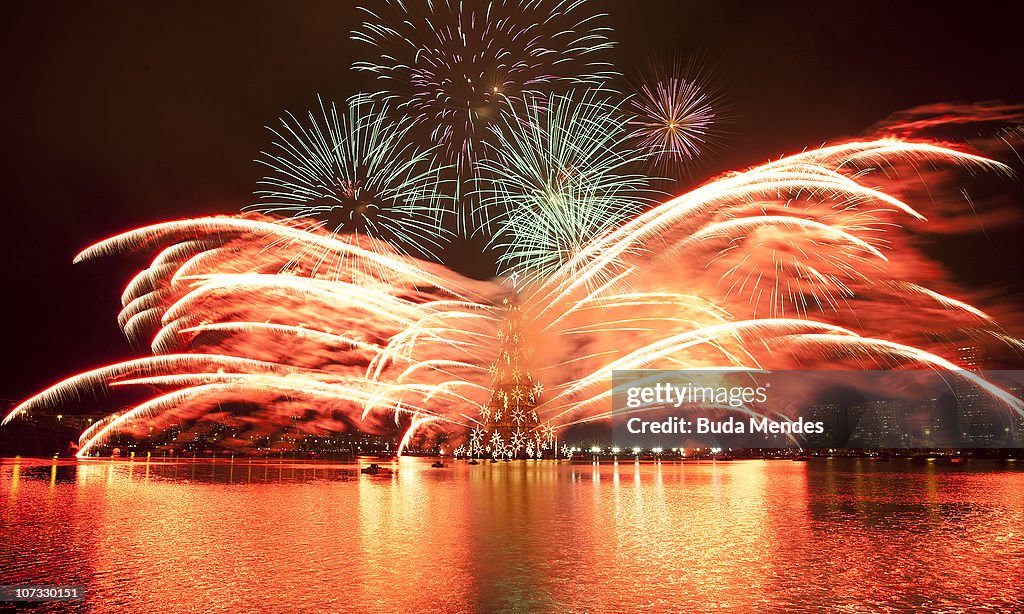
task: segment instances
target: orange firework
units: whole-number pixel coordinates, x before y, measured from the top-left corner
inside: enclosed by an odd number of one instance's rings
[[[920,266],[920,255],[906,237],[906,225],[927,225],[927,211],[867,183],[873,169],[926,162],[1007,172],[1007,167],[983,157],[927,143],[877,140],[830,145],[721,177],[647,211],[592,240],[550,275],[521,284],[518,280],[473,281],[450,269],[357,240],[262,217],[215,217],[168,222],[127,232],[87,248],[77,260],[132,250],[163,248],[125,290],[119,324],[132,339],[148,342],[152,355],[73,376],[21,403],[4,421],[85,395],[133,386],[155,391],[147,400],[121,411],[84,433],[79,456],[95,454],[117,433],[161,432],[173,424],[193,424],[246,404],[247,410],[231,417],[238,431],[223,444],[251,450],[285,429],[299,436],[347,429],[384,430],[400,425],[403,446],[440,434],[467,441],[465,449],[488,446],[478,434],[510,398],[524,414],[505,419],[500,454],[513,455],[550,441],[557,429],[610,416],[611,371],[619,369],[778,368],[827,364],[860,367],[916,366],[953,371],[1021,414],[1023,402],[968,371],[959,371],[948,350],[969,337],[1021,347],[987,312],[953,295],[941,275]],[[333,253],[345,267],[326,273],[316,264],[323,253]],[[512,396],[494,397],[495,382],[525,382]]]

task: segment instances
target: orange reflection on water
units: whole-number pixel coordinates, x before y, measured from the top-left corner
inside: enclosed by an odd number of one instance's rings
[[[862,461],[572,464],[534,461],[430,468],[424,459],[401,459],[395,475],[363,476],[354,465],[233,460],[168,462],[140,458],[122,461],[3,461],[0,465],[0,491],[7,500],[0,542],[2,583],[86,584],[94,611],[214,611],[304,609],[359,611],[550,611],[709,610],[731,612],[817,608],[859,610],[973,610],[982,604],[1009,611],[1024,603],[1018,580],[1024,568],[1024,473],[1010,465],[976,462],[964,468],[896,461],[881,464]]]

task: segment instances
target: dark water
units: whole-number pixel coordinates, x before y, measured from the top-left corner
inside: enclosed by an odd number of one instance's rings
[[[424,459],[402,459],[396,476],[359,476],[356,466],[238,461],[214,463],[123,461],[58,462],[6,459],[0,465],[0,583],[86,584],[89,601],[71,606],[92,611],[382,611],[716,611],[1024,611],[1024,463],[974,462],[962,467],[931,463],[836,460],[663,464],[574,465],[533,462],[450,466],[432,470]]]

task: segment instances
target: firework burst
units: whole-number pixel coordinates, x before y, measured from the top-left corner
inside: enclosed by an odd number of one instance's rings
[[[480,195],[481,218],[492,219],[496,228],[491,244],[500,248],[499,264],[529,281],[545,277],[569,262],[580,249],[608,229],[635,215],[654,200],[657,193],[650,186],[650,180],[637,172],[647,155],[627,146],[628,134],[623,127],[627,119],[604,90],[543,97],[522,97],[502,124],[493,128],[495,141],[491,151],[479,164],[484,173]]]
[[[393,117],[386,105],[354,98],[343,112],[319,99],[318,113],[310,111],[305,123],[289,112],[277,128],[271,128],[274,140],[258,161],[269,169],[255,194],[260,200],[248,208],[270,215],[281,216],[310,230],[322,229],[334,235],[351,235],[357,243],[361,236],[370,242],[379,241],[432,260],[451,233],[443,225],[446,218],[454,212],[454,198],[445,192],[452,182],[442,178],[446,168],[435,164],[432,148],[417,148],[410,140],[411,119]],[[324,266],[338,268],[338,263],[327,258],[330,254],[322,252]]]
[[[698,159],[717,148],[723,122],[728,121],[720,89],[703,60],[695,59],[688,62],[676,59],[667,64],[652,61],[648,70],[643,72],[633,86],[627,109],[634,115],[629,124],[633,145],[650,152],[657,168],[675,171],[686,171]]]
[[[432,141],[440,143],[447,160],[456,164],[461,178],[475,177],[474,163],[491,133],[488,128],[507,108],[508,100],[525,94],[543,95],[571,87],[601,83],[612,73],[601,53],[612,45],[608,38],[609,29],[601,25],[603,16],[590,12],[588,3],[581,0],[447,0],[419,3],[388,0],[378,9],[364,9],[368,19],[352,34],[352,38],[372,46],[376,59],[356,63],[354,68],[376,75],[386,90],[381,94],[430,127]]]

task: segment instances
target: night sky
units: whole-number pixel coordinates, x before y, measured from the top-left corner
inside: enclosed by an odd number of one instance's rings
[[[17,400],[73,372],[134,355],[115,323],[121,291],[140,260],[116,258],[72,266],[72,256],[90,243],[135,226],[186,216],[235,212],[248,203],[262,169],[251,161],[268,141],[266,129],[286,109],[301,111],[315,104],[316,92],[339,101],[367,86],[348,66],[368,50],[348,38],[361,18],[353,3],[346,2],[165,2],[105,3],[5,2],[0,9],[0,59],[3,63],[3,181],[4,239],[1,243],[4,281],[5,363],[0,376],[0,399]],[[703,53],[714,60],[736,121],[729,126],[728,149],[703,167],[698,178],[843,136],[858,134],[895,111],[933,102],[1000,100],[1024,103],[1024,53],[1020,48],[1021,20],[1002,5],[974,1],[946,11],[937,3],[845,3],[641,2],[594,3],[610,13],[621,70],[643,62],[651,52]],[[968,237],[946,253],[960,271],[975,271],[965,283],[1021,288],[1017,265],[1024,257],[1018,228],[991,229],[988,238]],[[447,260],[469,274],[486,275],[489,267],[456,246]]]

